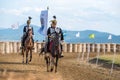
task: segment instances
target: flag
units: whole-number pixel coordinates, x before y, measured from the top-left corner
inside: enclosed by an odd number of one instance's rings
[[[90,39],[94,39],[95,38],[95,34],[90,34],[89,37]]]
[[[76,37],[80,37],[80,34],[79,31],[76,35]]]
[[[40,19],[41,26],[38,31],[38,32],[43,35],[46,36],[47,34],[47,29],[48,17],[48,10],[43,10],[42,12],[41,10]]]
[[[12,24],[11,27],[13,29],[18,29],[19,25],[19,23],[14,23],[16,24]]]
[[[109,35],[108,38],[108,40],[111,40],[112,39],[112,35]]]

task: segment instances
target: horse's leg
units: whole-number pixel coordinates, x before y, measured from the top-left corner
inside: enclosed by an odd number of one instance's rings
[[[30,58],[29,62],[33,61],[32,60],[32,48],[30,51]]]
[[[52,60],[50,60],[51,72],[53,71],[55,63],[54,63],[55,51],[55,47],[53,43],[52,46],[50,53],[51,51],[50,55],[50,59]]]
[[[47,68],[47,72],[49,72],[49,58],[50,57],[46,56],[45,57]]]
[[[26,64],[28,64],[28,48],[26,51]]]
[[[22,63],[24,63],[24,49],[22,49],[22,54],[23,58]]]
[[[57,72],[57,68],[58,64],[59,54],[57,53],[55,57],[56,57],[55,68],[55,72]]]
[[[51,73],[53,71],[54,67],[54,57],[51,56],[50,64],[51,62],[50,66],[51,64]]]

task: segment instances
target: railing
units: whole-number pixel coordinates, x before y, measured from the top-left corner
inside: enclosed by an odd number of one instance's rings
[[[81,52],[87,52],[88,51],[88,47],[90,51],[91,52],[97,52],[98,48],[100,49],[100,52],[113,52],[115,48],[116,52],[120,52],[120,44],[108,43],[101,44],[97,43],[99,44],[84,43],[75,44],[69,43],[64,43],[63,46],[63,52],[76,52],[74,53]],[[19,42],[0,42],[0,54],[4,54],[15,53],[20,53],[20,49],[21,43]],[[34,48],[34,53],[38,53],[42,46],[43,48],[44,44],[45,43],[35,42],[34,44],[35,50]],[[91,46],[89,47],[87,46]]]

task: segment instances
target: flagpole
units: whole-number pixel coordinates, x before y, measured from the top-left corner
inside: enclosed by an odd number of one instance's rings
[[[80,56],[81,52],[78,53],[77,61],[79,62],[80,58]]]
[[[48,35],[44,36],[45,40],[45,42],[48,42],[48,37],[46,36]],[[49,6],[47,6],[47,11],[49,11]],[[48,26],[48,20],[47,22],[47,28]],[[48,16],[48,15],[47,14],[47,16]],[[46,33],[47,35],[47,32]]]
[[[97,45],[97,52],[96,63],[96,67],[98,65],[98,61],[100,53],[100,45],[101,44]]]
[[[87,47],[88,47],[87,59],[88,64],[89,63],[89,59],[90,51],[90,44],[89,42]]]
[[[48,38],[46,34],[45,39],[46,43],[48,40]],[[47,11],[49,11],[49,6],[47,6]],[[47,22],[47,28],[48,26],[48,20]],[[45,33],[47,34],[47,32]]]
[[[112,75],[114,66],[116,54],[116,47],[114,47],[113,57],[112,64],[110,72],[110,78],[111,76]]]
[[[81,59],[83,62],[84,58],[84,45],[83,43],[82,50],[82,55]]]
[[[47,6],[47,10],[49,10],[49,6]]]

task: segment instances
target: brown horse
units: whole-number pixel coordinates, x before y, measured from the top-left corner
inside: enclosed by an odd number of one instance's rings
[[[32,30],[30,28],[27,33],[28,35],[26,39],[24,45],[25,43],[25,47],[22,49],[23,61],[24,64],[24,53],[26,53],[26,64],[28,64],[28,55],[30,52],[30,58],[29,62],[31,62],[32,58],[32,50],[34,45],[33,44],[32,37],[33,39],[32,34]]]
[[[45,57],[47,68],[48,73],[50,71],[52,72],[54,69],[55,66],[55,72],[57,72],[58,61],[61,51],[60,47],[61,49],[60,45],[59,40],[59,35],[60,34],[56,33],[55,37],[52,37],[52,41],[50,42],[49,49],[50,52],[45,53]],[[49,68],[50,66],[50,69]]]

